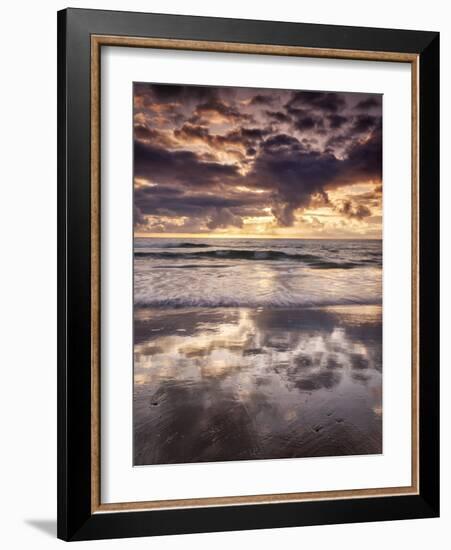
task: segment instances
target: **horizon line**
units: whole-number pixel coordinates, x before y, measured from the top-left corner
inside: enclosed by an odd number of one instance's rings
[[[134,233],[133,238],[171,239],[183,238],[184,239],[223,239],[236,240],[240,239],[271,240],[269,239],[278,240],[383,240],[382,236],[380,237],[318,237],[284,236],[238,235],[214,235],[192,234],[169,234],[165,235],[155,234],[146,234]]]

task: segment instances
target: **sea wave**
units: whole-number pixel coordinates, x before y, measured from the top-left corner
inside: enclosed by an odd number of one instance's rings
[[[327,260],[322,256],[304,253],[288,253],[278,250],[250,250],[228,249],[218,249],[216,250],[204,250],[189,252],[145,251],[141,250],[135,251],[134,256],[138,258],[182,260],[214,259],[256,261],[285,261],[302,262],[318,269],[349,269],[378,263],[373,259],[360,259],[359,261],[341,260]]]
[[[318,297],[306,297],[285,295],[283,296],[249,297],[219,296],[189,296],[161,297],[137,293],[135,293],[134,302],[135,306],[148,307],[169,307],[173,308],[192,307],[245,307],[254,308],[258,307],[269,308],[289,308],[300,307],[304,308],[313,307],[328,307],[344,305],[381,305],[381,300],[367,297],[347,297],[342,298]]]
[[[194,307],[303,308],[352,304],[357,305],[376,305],[382,302],[382,243],[365,242],[311,241],[239,240],[207,243],[187,238],[182,240],[154,241],[136,240],[135,245],[134,278],[134,302],[137,307],[166,307],[171,308]]]
[[[205,243],[183,242],[161,242],[159,240],[153,241],[143,243],[143,248],[154,249],[167,249],[188,248],[210,248],[212,245]]]

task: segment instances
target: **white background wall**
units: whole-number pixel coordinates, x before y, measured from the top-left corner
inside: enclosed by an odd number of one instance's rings
[[[3,548],[52,548],[63,543],[55,539],[56,523],[56,11],[67,6],[64,2],[48,0],[44,2],[9,2],[2,5],[0,112],[0,236],[1,240],[0,297],[0,374],[0,541]],[[316,2],[228,0],[224,3],[206,0],[104,1],[72,1],[71,7],[112,9],[351,25],[434,30],[442,32],[442,111],[442,281],[451,280],[450,253],[451,218],[445,207],[450,204],[450,115],[451,20],[444,0],[397,2],[390,0],[374,2],[358,0],[323,0]],[[142,548],[150,544],[156,549],[242,548],[248,545],[261,548],[286,547],[322,548],[331,545],[349,550],[406,547],[410,549],[444,548],[451,535],[450,461],[451,457],[450,433],[451,401],[446,390],[450,384],[450,283],[442,286],[442,519],[242,532],[83,543],[83,547]]]

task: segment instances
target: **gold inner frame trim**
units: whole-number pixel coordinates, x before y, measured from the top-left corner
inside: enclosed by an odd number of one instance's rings
[[[288,46],[154,38],[101,35],[91,35],[91,42],[91,513],[103,513],[125,511],[259,504],[382,497],[419,494],[419,294],[419,136],[419,58],[417,54]],[[411,115],[412,133],[411,141],[412,153],[411,185],[412,229],[412,383],[411,393],[412,411],[411,423],[412,437],[412,477],[410,486],[292,493],[165,500],[134,502],[101,503],[100,447],[100,250],[100,106],[100,86],[101,78],[100,55],[102,46],[129,47],[271,55],[410,63],[411,67],[412,111]]]

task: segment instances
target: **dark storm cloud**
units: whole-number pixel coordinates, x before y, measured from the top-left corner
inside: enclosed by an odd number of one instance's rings
[[[216,148],[223,147],[229,145],[241,145],[244,147],[250,147],[255,146],[257,142],[261,141],[271,131],[266,128],[242,127],[222,135],[212,134],[206,126],[202,126],[189,123],[186,123],[179,129],[174,130],[174,135],[179,138],[192,139],[203,141],[209,145]]]
[[[144,224],[146,220],[142,213],[141,209],[135,204],[134,206],[134,210],[133,214],[134,224],[137,226]]]
[[[179,138],[194,139],[205,141],[209,143],[211,140],[211,136],[208,128],[205,126],[198,125],[190,123],[186,123],[179,129],[175,129],[174,132],[175,137]]]
[[[307,92],[301,91],[299,92],[294,92],[291,97],[286,106],[289,108],[298,107],[308,107],[325,112],[336,112],[344,108],[346,104],[343,94],[339,94],[334,92]]]
[[[135,197],[140,206],[144,208],[147,213],[154,214],[163,209],[182,215],[197,209],[207,209],[223,207],[230,208],[240,208],[249,204],[258,204],[257,200],[250,194],[243,197],[224,197],[218,194],[208,194],[191,190],[186,192],[176,187],[168,187],[158,186],[156,187],[141,187],[135,190]]]
[[[224,228],[231,227],[236,227],[240,228],[244,225],[241,217],[234,214],[230,209],[226,208],[217,208],[212,214],[208,222],[207,223],[207,227],[210,229]]]
[[[369,97],[369,98],[359,101],[354,108],[358,110],[366,111],[372,108],[377,108],[379,109],[381,105],[380,100],[375,98],[376,97]]]
[[[213,151],[218,153],[226,151],[230,154],[244,166],[248,162],[250,157],[254,157],[257,153],[259,145],[265,137],[271,134],[271,128],[241,127],[237,129],[221,135],[215,134],[211,134],[209,130],[206,126],[200,126],[186,123],[179,129],[174,130],[174,136],[183,143],[191,143],[206,144]],[[215,160],[214,154],[202,152],[202,158],[205,160]]]
[[[263,145],[260,155],[256,158],[252,171],[247,178],[257,186],[270,189],[274,200],[273,213],[281,226],[289,226],[293,224],[294,218],[294,211],[299,208],[308,206],[314,194],[327,195],[326,188],[343,184],[350,184],[360,180],[381,179],[382,154],[381,138],[376,131],[366,143],[357,142],[349,149],[347,158],[343,160],[337,159],[332,153],[307,150],[304,145],[294,138],[283,134],[269,138]]]
[[[157,84],[135,83],[134,88],[134,92],[135,96],[143,97],[148,100],[149,105],[155,101],[159,103],[189,102],[208,101],[213,100],[217,96],[216,88],[199,86],[190,86],[166,84]]]
[[[221,188],[216,188],[215,192],[211,192],[193,185],[176,185],[170,186],[166,185],[148,186],[141,186],[134,189],[134,203],[139,206],[139,215],[135,210],[135,222],[141,225],[145,220],[143,213],[152,216],[167,216],[171,217],[186,216],[194,217],[199,219],[204,218],[210,219],[211,223],[217,227],[222,227],[227,220],[233,226],[238,227],[242,225],[241,216],[248,215],[259,215],[262,199],[251,192],[246,193],[230,191],[226,192]],[[236,218],[229,214],[233,213]]]
[[[210,230],[232,227],[242,228],[244,216],[259,216],[270,208],[279,226],[292,226],[296,218],[295,212],[312,204],[329,204],[328,192],[336,187],[367,181],[380,181],[382,163],[381,96],[327,92],[260,91],[251,89],[135,84],[135,135],[134,156],[135,176],[151,183],[135,188],[135,222],[144,227],[147,216],[185,217],[185,225],[195,221]],[[363,196],[358,199],[346,201],[332,207],[345,218],[362,220],[372,214]],[[368,204],[376,204],[379,198],[371,197]]]
[[[350,200],[346,200],[341,206],[337,208],[339,212],[349,218],[352,218],[360,220],[371,215],[371,212],[369,208],[365,206],[360,204],[354,205]]]
[[[190,120],[197,122],[204,120],[206,116],[213,115],[218,116],[221,120],[233,122],[248,122],[253,121],[253,116],[242,112],[237,108],[217,99],[209,99],[207,102],[199,104],[196,108],[193,115]]]
[[[348,175],[349,179],[344,178],[344,183],[359,181],[380,180],[382,179],[382,132],[380,128],[376,128],[365,142],[355,141],[350,147],[347,152],[347,158],[343,160],[343,174]]]
[[[161,132],[161,131],[149,128],[149,127],[143,124],[135,124],[134,128],[134,132],[135,142],[143,142],[168,149],[172,149],[176,144],[174,140],[170,134]]]
[[[340,128],[345,124],[348,122],[348,118],[337,114],[332,114],[334,115],[328,115],[327,118],[330,128],[335,129]]]
[[[190,186],[205,186],[237,178],[238,170],[236,166],[231,164],[222,164],[218,162],[210,162],[202,160],[194,152],[186,150],[176,150],[172,151],[135,140],[134,149],[134,164],[135,176],[145,178],[151,176],[152,181],[165,183],[170,182]]]
[[[265,113],[269,118],[277,122],[282,123],[288,123],[292,121],[292,119],[289,115],[282,111],[274,111],[266,110]]]
[[[294,221],[294,212],[297,208],[309,205],[312,195],[323,191],[326,184],[337,176],[340,162],[332,155],[307,150],[298,140],[287,135],[281,134],[266,140],[259,155],[255,160],[254,165],[248,179],[256,186],[270,189],[274,203],[272,209],[273,214],[281,226],[291,226]]]
[[[364,114],[366,115],[360,115],[355,118],[353,122],[353,125],[351,129],[351,133],[362,133],[367,132],[375,127],[380,124],[380,117]]]
[[[273,135],[266,140],[263,144],[263,150],[278,154],[280,152],[280,148],[288,148],[292,153],[296,150],[303,150],[304,148],[301,142],[296,138],[287,134],[282,133],[280,134]]]
[[[305,116],[302,116],[296,119],[294,123],[294,125],[297,129],[302,131],[305,130],[311,130],[321,122],[322,122],[321,119],[316,118],[309,115]]]
[[[350,144],[353,137],[347,134],[342,133],[340,134],[336,134],[327,139],[325,143],[325,148],[331,150],[338,149],[342,149],[346,146]]]
[[[274,98],[268,95],[266,95],[258,94],[251,98],[250,105],[270,105],[274,102]]]

